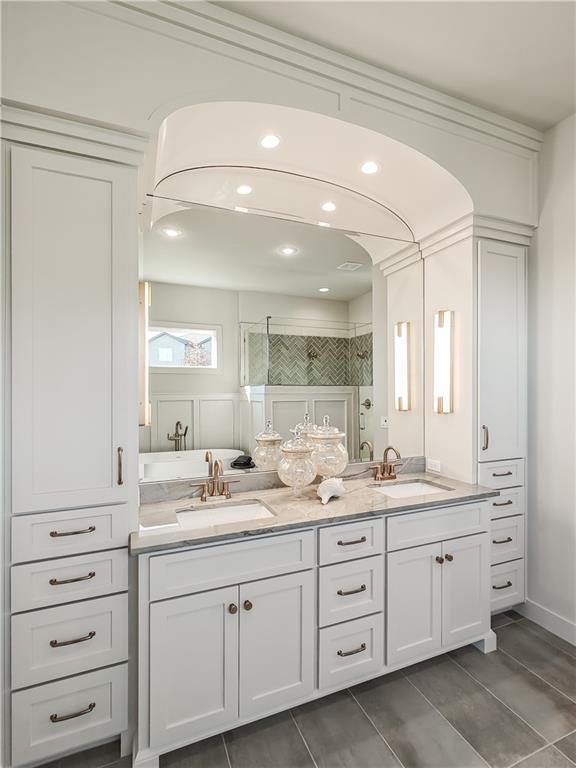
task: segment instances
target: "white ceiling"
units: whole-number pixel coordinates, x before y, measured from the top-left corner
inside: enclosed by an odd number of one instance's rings
[[[193,210],[178,210],[162,218],[155,227],[144,235],[143,262],[143,280],[235,290],[259,291],[289,295],[348,301],[369,291],[372,285],[372,260],[362,247],[342,233],[333,230],[260,216],[199,207]],[[363,266],[355,272],[342,272],[336,268],[345,261],[361,262]],[[181,237],[169,238],[161,230],[169,225],[182,231]],[[293,246],[299,250],[294,256],[284,256],[277,251],[284,246]],[[330,293],[318,293],[319,287],[330,287]]]
[[[576,111],[575,62],[575,3],[550,1],[440,2],[380,2],[316,0],[296,1],[275,0],[249,1],[217,2],[217,4],[251,18],[418,82],[539,129],[546,129]]]

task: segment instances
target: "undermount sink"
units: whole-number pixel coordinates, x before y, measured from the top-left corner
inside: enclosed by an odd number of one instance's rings
[[[273,513],[261,502],[249,500],[241,503],[224,503],[216,505],[207,505],[203,503],[176,513],[177,520],[180,527],[187,530],[197,529],[220,525],[242,522],[273,517]]]
[[[421,496],[426,496],[453,490],[452,488],[434,483],[424,480],[419,481],[407,481],[387,484],[382,486],[372,487],[378,492],[384,494],[392,498],[396,498],[400,499]]]

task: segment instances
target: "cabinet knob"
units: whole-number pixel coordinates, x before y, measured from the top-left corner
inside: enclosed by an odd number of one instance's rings
[[[452,562],[454,558],[453,555],[449,554],[446,554],[445,556],[445,560],[449,562]]]
[[[440,556],[436,556],[436,562],[440,563],[438,564],[443,564],[444,562],[444,558]]]
[[[243,604],[244,609],[248,611],[252,609],[253,605],[251,601],[249,600],[245,600]]]
[[[231,603],[228,608],[229,613],[232,614],[236,614],[238,610],[237,604]]]

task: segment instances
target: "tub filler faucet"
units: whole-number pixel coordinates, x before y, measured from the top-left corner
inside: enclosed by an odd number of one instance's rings
[[[184,431],[182,431],[182,423],[178,420],[175,425],[175,429],[174,434],[170,435],[170,433],[167,434],[167,439],[174,442],[174,450],[177,452],[184,450],[186,450],[186,437],[188,430],[188,426],[185,427]]]

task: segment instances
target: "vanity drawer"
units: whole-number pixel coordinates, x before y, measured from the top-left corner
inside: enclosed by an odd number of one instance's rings
[[[489,515],[489,508],[487,502],[482,502],[408,513],[387,518],[387,550],[392,551],[440,541],[447,539],[488,531],[490,526]]]
[[[314,541],[314,531],[310,530],[292,534],[281,534],[272,537],[191,550],[170,554],[150,556],[150,600],[158,600],[282,574],[312,568],[315,564]]]
[[[319,689],[329,689],[355,681],[369,675],[375,675],[384,667],[384,624],[383,615],[381,613],[319,630]]]
[[[491,571],[491,612],[499,611],[518,604],[524,602],[525,597],[524,592],[524,568],[525,562],[523,558],[512,562],[492,566]]]
[[[125,548],[101,553],[86,554],[76,557],[64,558],[14,566],[11,571],[11,612],[19,612],[128,590],[128,554]]]
[[[489,500],[492,520],[513,515],[524,514],[525,510],[525,488],[519,487],[501,491],[500,496]]]
[[[518,515],[492,521],[491,528],[491,561],[492,565],[502,563],[524,557],[524,519],[523,515]]]
[[[12,517],[12,562],[24,562],[128,546],[129,527],[127,505],[113,505],[72,511],[54,512]]]
[[[384,549],[384,522],[382,518],[375,518],[352,523],[343,524],[319,529],[319,564],[324,565],[382,553]]]
[[[319,626],[325,626],[345,621],[383,610],[384,599],[384,556],[374,556],[374,557],[357,560],[324,567],[319,570]]]
[[[53,608],[15,615],[11,620],[12,688],[19,688],[40,683],[126,660],[128,655],[128,601],[126,593]]]
[[[12,764],[17,766],[34,761],[45,762],[51,757],[63,752],[86,747],[90,744],[118,734],[127,729],[127,697],[128,683],[127,666],[126,664],[17,692],[12,695]]]
[[[501,489],[524,485],[524,459],[514,459],[516,460],[501,461],[482,463],[478,464],[478,484],[487,487],[497,489]]]

